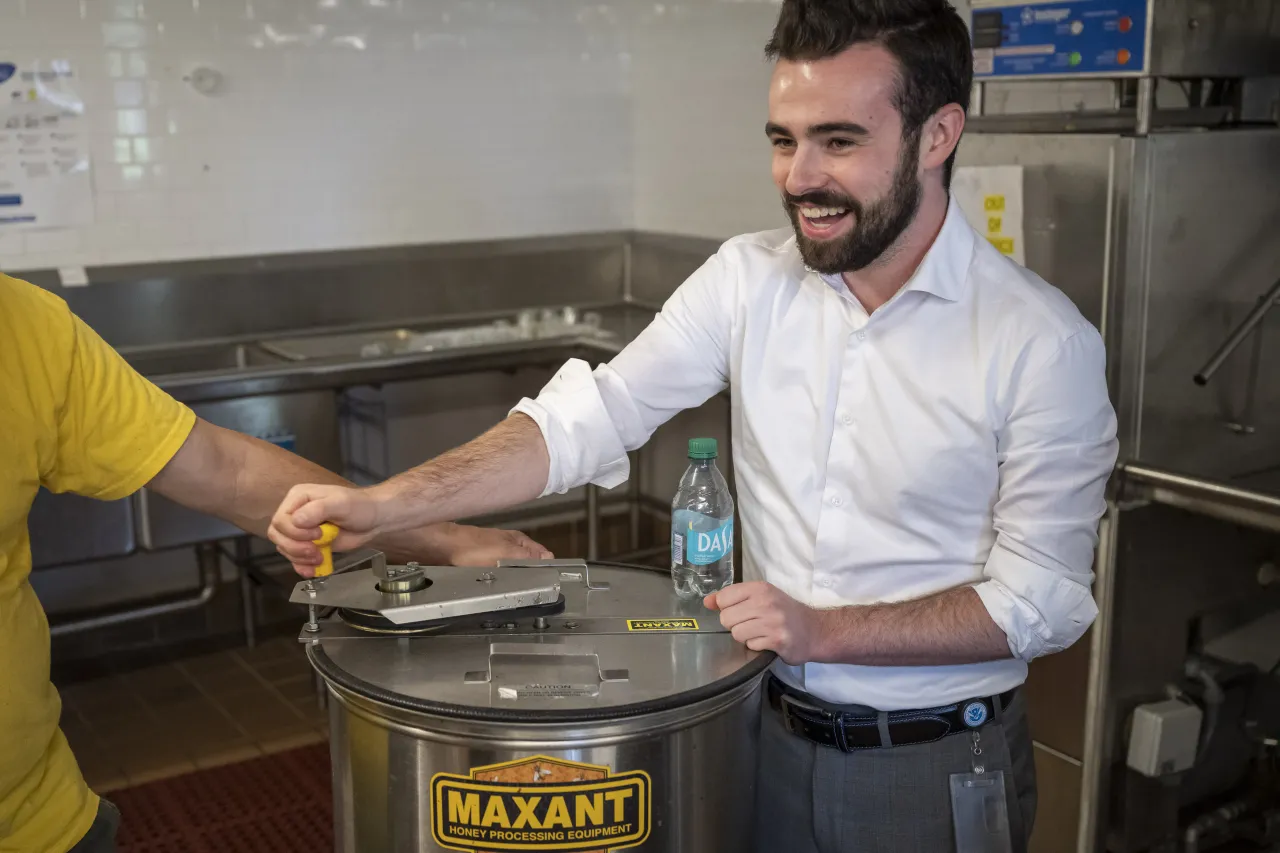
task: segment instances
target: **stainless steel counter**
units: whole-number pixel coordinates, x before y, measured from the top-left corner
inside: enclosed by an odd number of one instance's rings
[[[573,306],[581,312],[593,311],[601,315],[600,329],[612,336],[606,339],[589,333],[420,352],[361,357],[358,353],[291,361],[264,348],[262,340],[233,337],[203,341],[181,346],[120,348],[120,352],[132,366],[176,398],[188,404],[379,383],[535,365],[557,365],[575,356],[596,364],[613,356],[655,316],[652,307],[620,303]],[[351,335],[355,333],[399,329],[426,332],[510,317],[511,311],[470,314],[304,329],[270,336],[273,341]]]
[[[609,359],[651,321],[655,310],[642,302],[660,302],[715,249],[715,242],[609,233],[273,256],[260,256],[90,269],[93,288],[62,288],[54,271],[23,276],[58,295],[136,369],[210,422],[265,439],[335,471],[347,471],[344,446],[351,394],[393,383],[410,389],[416,380],[490,373],[484,383],[507,379],[491,375],[549,371],[575,356],[595,365]],[[126,500],[104,503],[40,492],[30,518],[34,568],[44,569],[204,543],[242,535],[225,522],[187,510],[145,489]],[[591,333],[521,341],[496,334],[497,344],[453,348],[452,334],[429,333],[506,318],[510,323],[522,310],[555,311],[566,306],[600,313],[600,328],[613,334],[606,341]],[[585,511],[590,552],[598,551],[600,502],[590,489]],[[410,346],[343,350],[350,338],[397,340],[400,329]],[[79,585],[82,577],[49,572],[40,582],[52,586]],[[203,588],[165,607],[195,606],[207,592]],[[154,611],[145,608],[108,614],[113,623]],[[62,624],[62,634],[99,621]],[[157,593],[142,583],[136,590],[140,599]],[[632,510],[633,527],[639,529],[640,511]]]
[[[269,337],[239,336],[199,341],[179,346],[120,347],[119,352],[138,371],[210,422],[272,441],[334,471],[344,468],[338,433],[338,394],[343,388],[533,366],[555,367],[574,357],[595,364],[607,361],[652,320],[654,309],[631,303],[573,305],[577,315],[599,314],[598,330],[585,326],[577,333],[484,345],[361,357],[359,345],[344,355],[342,345],[389,330],[424,333],[513,319],[519,312],[507,311],[446,315],[273,332]],[[34,566],[40,568],[129,555],[139,548],[155,551],[237,536],[241,532],[227,523],[183,508],[145,489],[131,498],[105,503],[41,492],[31,515]],[[318,357],[286,357],[292,351],[321,353]]]

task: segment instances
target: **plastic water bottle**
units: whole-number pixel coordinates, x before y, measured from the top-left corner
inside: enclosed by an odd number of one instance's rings
[[[672,575],[676,593],[683,599],[701,598],[732,583],[733,577],[734,504],[726,482],[716,465],[718,450],[716,438],[698,438],[690,440],[688,454],[691,463],[682,477],[672,505]]]

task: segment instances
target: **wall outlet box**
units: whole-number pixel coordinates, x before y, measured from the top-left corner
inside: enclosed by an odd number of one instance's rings
[[[1149,777],[1165,776],[1189,769],[1195,762],[1203,713],[1198,706],[1176,699],[1141,705],[1135,709],[1131,723],[1127,763],[1130,768]]]

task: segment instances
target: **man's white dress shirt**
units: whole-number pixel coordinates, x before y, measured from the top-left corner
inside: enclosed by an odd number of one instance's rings
[[[1013,658],[970,665],[898,667],[811,664],[775,667],[783,679],[824,700],[890,710],[929,707],[1000,693],[1025,681],[1028,660],[1064,649],[1083,635],[1097,613],[1089,588],[1106,481],[1116,460],[1116,421],[1106,388],[1102,338],[1060,291],[1005,257],[974,232],[953,200],[938,237],[905,287],[870,317],[841,281],[807,270],[789,229],[732,238],[678,289],[648,327],[608,364],[593,370],[579,359],[568,362],[538,395],[516,406],[538,423],[550,452],[550,474],[544,493],[560,493],[589,481],[611,489],[629,476],[627,451],[642,446],[665,420],[729,387],[732,401],[732,447],[746,580],[764,579],[802,603],[820,608],[902,601],[970,584],[1007,638]]]

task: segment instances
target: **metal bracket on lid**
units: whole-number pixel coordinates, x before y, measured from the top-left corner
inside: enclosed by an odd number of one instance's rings
[[[518,698],[522,693],[527,694],[531,692],[547,695],[562,695],[579,694],[585,691],[595,692],[602,683],[629,682],[629,669],[603,669],[600,665],[599,655],[593,648],[571,644],[513,643],[495,643],[490,644],[487,670],[465,672],[464,682],[470,684],[492,684],[494,680],[494,659],[505,657],[532,657],[545,659],[546,666],[560,666],[575,659],[588,660],[593,663],[598,681],[595,685],[549,684],[528,684],[521,686],[500,685],[499,689],[505,693],[504,698]]]
[[[580,558],[572,559],[530,560],[508,559],[499,560],[497,564],[498,568],[537,568],[542,567],[561,568],[560,576],[562,580],[582,581],[588,590],[597,591],[609,590],[612,585],[608,582],[593,583],[590,577],[588,561]]]
[[[309,582],[299,583],[290,597],[290,602],[319,608],[332,607],[378,614],[398,626],[555,604],[560,596],[560,577],[556,570],[483,569],[472,567],[399,566],[375,564],[374,568],[349,571],[327,577],[322,585]]]

